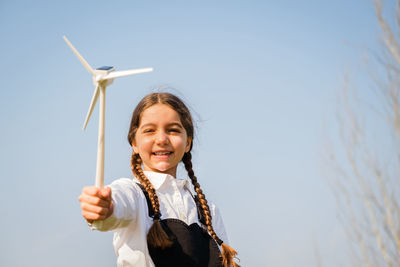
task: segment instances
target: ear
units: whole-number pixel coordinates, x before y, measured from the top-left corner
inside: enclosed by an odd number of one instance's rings
[[[133,139],[131,146],[132,144],[132,146],[134,153],[139,153],[138,150],[138,149],[134,140]]]
[[[185,150],[185,152],[189,152],[192,142],[192,137],[188,137],[187,140],[187,144]]]

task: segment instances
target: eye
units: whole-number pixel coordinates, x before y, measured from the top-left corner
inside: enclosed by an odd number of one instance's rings
[[[144,133],[150,133],[154,132],[154,130],[150,128],[146,128],[148,129],[144,129],[143,132]]]
[[[169,131],[172,132],[179,133],[182,131],[178,128],[170,128]]]

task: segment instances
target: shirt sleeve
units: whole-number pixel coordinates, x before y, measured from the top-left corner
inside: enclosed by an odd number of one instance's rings
[[[229,241],[226,232],[225,227],[223,222],[222,217],[219,210],[216,206],[216,205],[212,203],[211,206],[212,213],[211,211],[212,217],[212,225],[217,235],[225,244],[229,244]]]
[[[117,228],[125,227],[132,222],[136,220],[137,214],[137,210],[138,190],[134,183],[132,179],[122,178],[115,181],[108,186],[111,188],[112,194],[112,199],[114,207],[113,214],[105,220],[99,220],[95,221],[90,225],[92,230],[106,231],[113,230]]]

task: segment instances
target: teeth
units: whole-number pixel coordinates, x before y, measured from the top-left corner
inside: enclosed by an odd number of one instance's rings
[[[169,152],[156,152],[153,154],[158,155],[166,155],[171,153]]]

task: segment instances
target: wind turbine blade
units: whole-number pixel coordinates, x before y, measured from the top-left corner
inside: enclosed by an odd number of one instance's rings
[[[126,76],[143,73],[149,72],[153,71],[153,68],[141,68],[143,69],[139,69],[120,71],[115,71],[108,74],[103,77],[102,76],[102,80],[114,79],[115,78]]]
[[[75,54],[84,66],[92,75],[94,75],[94,71],[84,58],[83,58],[75,48],[64,35],[63,38],[65,41]]]
[[[86,127],[92,113],[97,101],[99,94],[99,84],[97,84],[95,88],[94,94],[93,94],[91,102],[86,118],[83,126],[83,130],[85,130]]]

